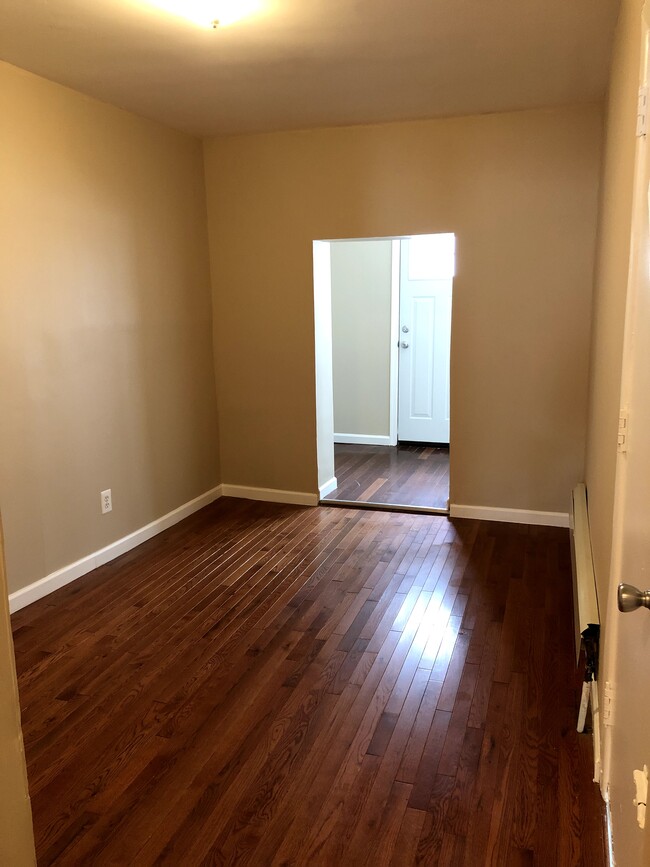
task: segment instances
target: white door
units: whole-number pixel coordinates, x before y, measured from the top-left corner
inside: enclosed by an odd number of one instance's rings
[[[406,239],[401,242],[398,427],[398,440],[434,443],[450,443],[450,354],[453,269],[453,234]],[[445,259],[432,259],[430,270],[426,266],[427,247],[426,239],[441,239],[451,239],[451,264]],[[432,257],[441,245],[433,240],[430,245]]]
[[[613,711],[611,728],[605,728],[605,778],[609,785],[615,863],[621,867],[647,867],[650,863],[650,806],[645,831],[637,823],[634,771],[650,765],[650,610],[643,608],[627,613],[618,612],[614,591],[619,580],[645,590],[650,588],[650,225],[649,217],[650,189],[649,146],[645,138],[638,138],[632,241],[632,254],[626,316],[622,390],[622,406],[630,412],[625,450],[618,455],[611,588],[605,638],[605,672],[612,686]],[[647,23],[643,40],[647,44]]]
[[[0,752],[2,767],[0,775],[0,865],[36,865],[33,830],[22,734],[20,723],[20,710],[8,600],[8,593],[5,573],[2,528],[0,520]]]

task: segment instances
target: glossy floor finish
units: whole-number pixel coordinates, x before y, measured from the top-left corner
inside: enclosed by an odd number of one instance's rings
[[[449,447],[400,444],[396,447],[359,445],[335,444],[335,468],[338,486],[325,500],[341,500],[392,505],[401,505],[447,509],[449,494]]]
[[[306,509],[223,499],[121,558],[13,616],[24,728],[39,864],[98,865],[446,865],[604,866],[603,811],[597,789],[591,782],[591,740],[574,732],[580,686],[574,674],[569,546],[565,530],[482,523],[419,515],[330,508]]]

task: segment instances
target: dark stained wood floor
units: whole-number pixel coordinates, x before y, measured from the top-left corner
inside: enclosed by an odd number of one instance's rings
[[[449,493],[449,448],[401,444],[395,447],[359,445],[335,444],[335,468],[338,486],[324,501],[340,500],[391,505],[401,505],[447,509]]]
[[[531,865],[600,867],[604,864],[603,807],[591,777],[591,740],[574,732],[580,686],[574,674],[568,531],[465,521],[430,516],[331,508],[306,509],[223,499],[139,548],[14,615],[13,623],[39,864],[94,865],[444,865]]]

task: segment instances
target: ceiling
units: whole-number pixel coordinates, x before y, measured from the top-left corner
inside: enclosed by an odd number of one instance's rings
[[[262,12],[228,28],[205,29],[139,0],[0,0],[0,58],[52,80],[121,107],[197,135],[203,135],[369,123],[407,119],[503,111],[597,101],[604,95],[618,0],[265,0]]]

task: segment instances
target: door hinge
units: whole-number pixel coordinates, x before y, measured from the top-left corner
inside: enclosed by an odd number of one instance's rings
[[[627,452],[627,445],[629,421],[629,414],[627,410],[621,410],[619,417],[618,430],[617,449],[619,453],[623,453]]]
[[[613,723],[614,709],[614,688],[611,682],[607,681],[604,686],[603,691],[603,702],[601,710],[603,726],[611,727]]]
[[[648,95],[648,85],[639,87],[638,98],[637,115],[636,136],[641,137],[645,136],[647,132]]]

